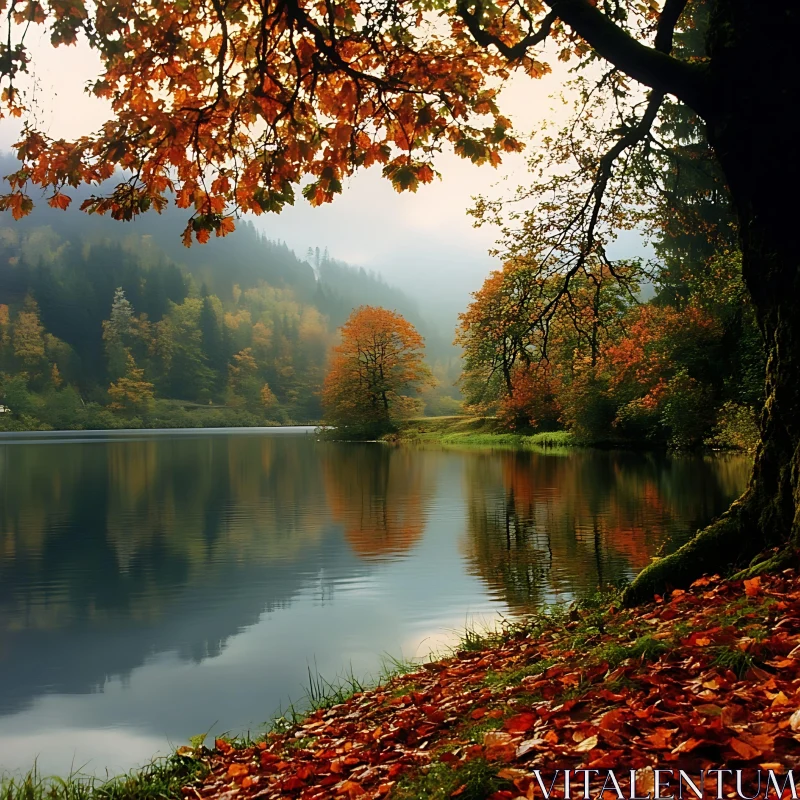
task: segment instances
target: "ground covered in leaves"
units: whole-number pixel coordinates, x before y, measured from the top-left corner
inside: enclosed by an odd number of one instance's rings
[[[304,800],[327,798],[457,798],[468,800],[542,797],[556,770],[598,770],[594,773],[573,773],[572,798],[582,798],[586,779],[593,797],[601,796],[609,768],[622,780],[633,772],[640,796],[653,790],[654,767],[683,769],[709,797],[736,796],[736,770],[741,770],[739,791],[755,797],[757,769],[780,775],[796,765],[800,754],[800,582],[794,569],[742,582],[703,577],[690,588],[631,611],[613,607],[607,598],[525,621],[484,639],[470,637],[461,651],[336,705],[315,711],[299,723],[256,743],[216,741],[214,751],[192,751],[207,762],[207,776],[182,790],[187,798],[297,798]],[[552,797],[564,797],[563,772],[552,789]],[[701,768],[732,770],[700,777]],[[618,792],[606,783],[605,798],[618,797]]]

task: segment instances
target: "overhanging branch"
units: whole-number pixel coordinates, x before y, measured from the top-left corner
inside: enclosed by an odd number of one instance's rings
[[[640,43],[623,30],[601,11],[587,0],[544,0],[554,13],[580,36],[602,57],[639,82],[663,93],[672,94],[702,116],[706,107],[708,91],[705,69],[702,65],[686,63],[667,54],[671,49],[674,28],[686,4],[685,0],[666,0],[662,13],[662,19],[656,38],[656,47],[652,48]]]
[[[485,48],[492,45],[507,59],[512,62],[516,61],[525,55],[529,48],[544,41],[550,33],[553,23],[558,17],[556,12],[552,11],[544,17],[538,30],[532,31],[513,45],[509,45],[500,38],[481,27],[481,19],[484,5],[478,0],[470,5],[466,0],[459,0],[457,7],[458,14],[462,18],[475,41]]]

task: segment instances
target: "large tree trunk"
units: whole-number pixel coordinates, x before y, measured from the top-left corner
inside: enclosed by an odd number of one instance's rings
[[[788,559],[800,543],[800,248],[796,203],[791,197],[800,185],[800,160],[795,126],[788,121],[800,106],[797,47],[800,40],[800,12],[792,0],[717,0],[709,37],[711,100],[703,112],[707,125],[707,134],[726,175],[738,215],[743,261],[743,276],[754,304],[767,355],[765,403],[761,418],[761,436],[748,489],[728,512],[675,553],[647,567],[625,593],[624,601],[630,604],[651,598],[654,593],[685,585],[705,572],[719,572],[736,565],[744,566],[757,555],[779,544],[783,549],[778,558],[751,565],[750,574]]]

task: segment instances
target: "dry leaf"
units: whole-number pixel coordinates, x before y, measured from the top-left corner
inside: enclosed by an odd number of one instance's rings
[[[575,752],[579,752],[581,753],[588,752],[596,747],[598,743],[598,738],[596,734],[592,736],[587,738],[582,741],[574,748]]]

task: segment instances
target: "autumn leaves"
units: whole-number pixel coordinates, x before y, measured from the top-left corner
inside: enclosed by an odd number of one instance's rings
[[[399,314],[379,307],[363,306],[354,310],[341,329],[341,343],[334,347],[330,367],[323,386],[323,405],[326,422],[347,432],[378,435],[389,431],[395,421],[418,410],[413,395],[431,379],[429,370],[423,361],[423,339],[412,325]]]
[[[30,23],[50,28],[53,44],[74,43],[81,33],[101,56],[102,68],[89,91],[111,103],[111,119],[95,134],[72,141],[51,137],[32,124],[25,127],[15,148],[21,164],[0,204],[20,218],[34,207],[28,189],[31,184],[47,189],[52,207],[69,206],[69,187],[105,181],[121,168],[129,176],[82,203],[83,210],[125,220],[154,207],[160,211],[171,197],[192,214],[183,236],[185,244],[231,233],[236,212],[262,213],[293,204],[300,191],[313,206],[330,201],[341,191],[344,179],[358,168],[379,165],[397,190],[412,190],[434,178],[433,156],[446,143],[476,163],[500,164],[502,154],[522,149],[510,132],[510,122],[499,114],[489,77],[508,75],[501,58],[474,43],[451,8],[444,16],[449,23],[441,36],[417,2],[361,4],[354,0],[303,2],[288,0],[266,5],[246,0],[206,3],[201,0],[167,0],[161,4],[99,1],[89,7],[81,0],[29,1],[9,25],[9,40],[0,44],[1,112],[20,116],[25,109],[16,83],[30,56],[23,37]]]
[[[288,730],[269,734],[262,743],[239,746],[218,739],[214,751],[199,754],[211,768],[202,786],[185,788],[186,797],[391,798],[395,800],[446,800],[453,797],[505,800],[600,797],[610,800],[647,796],[726,797],[785,797],[800,734],[798,679],[800,672],[800,601],[794,569],[751,583],[705,578],[633,612],[586,604],[566,614],[533,618],[474,649],[460,652],[329,709],[318,710]],[[734,669],[726,656],[734,651],[749,657],[743,670]]]

